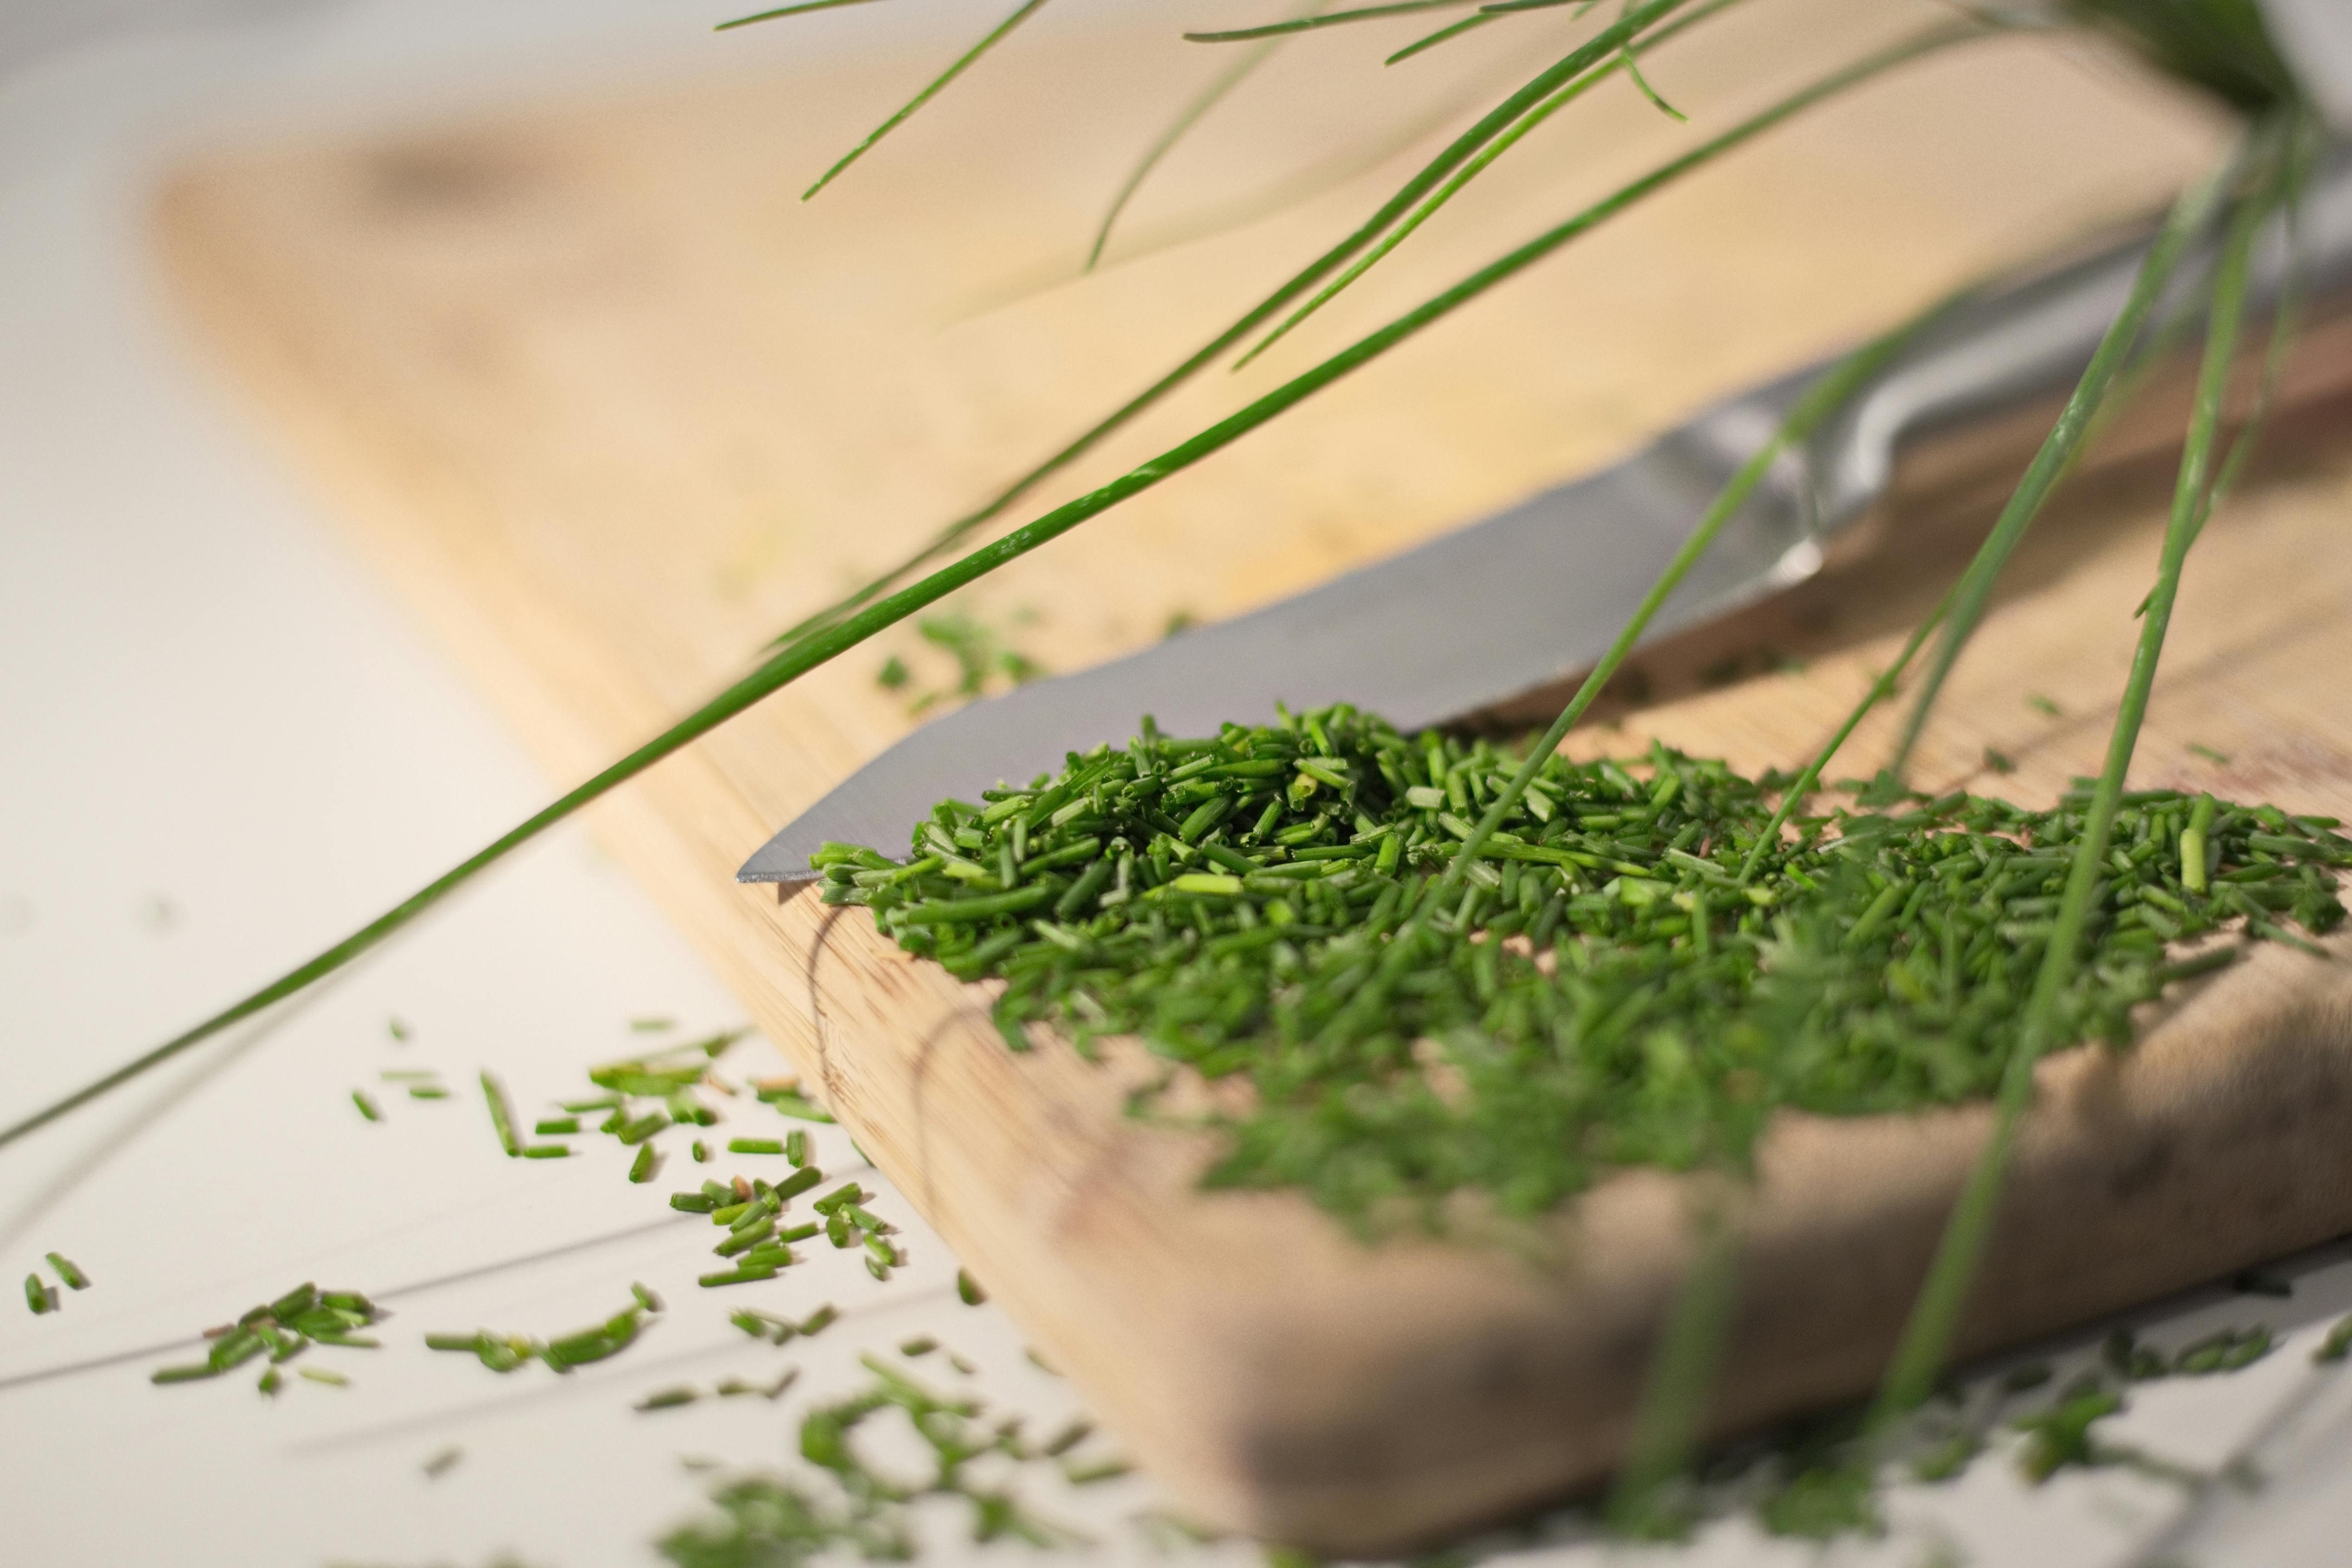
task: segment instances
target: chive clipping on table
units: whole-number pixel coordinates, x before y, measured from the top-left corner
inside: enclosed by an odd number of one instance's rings
[[[351,1099],[363,1118],[370,1122],[381,1122],[383,1118],[380,1108],[374,1099],[364,1090],[356,1089],[352,1091]]]
[[[956,1289],[960,1300],[967,1306],[977,1306],[984,1302],[987,1298],[983,1289],[967,1269],[959,1268],[956,1278]]]
[[[439,1449],[426,1459],[420,1468],[428,1479],[436,1480],[452,1469],[463,1459],[465,1451],[461,1446],[453,1444]]]
[[[488,1369],[504,1375],[536,1359],[559,1374],[613,1357],[635,1343],[650,1318],[662,1314],[660,1300],[646,1287],[633,1284],[631,1303],[602,1322],[549,1340],[481,1330],[471,1332],[430,1331],[423,1337],[428,1350],[473,1355]]]
[[[1406,733],[1343,705],[1190,740],[1160,736],[1148,720],[1127,745],[1072,754],[1061,772],[933,808],[899,861],[861,847],[830,844],[813,857],[827,902],[870,908],[883,931],[963,979],[1004,982],[994,1012],[1019,1049],[1029,1024],[1057,1026],[1083,1053],[1106,1035],[1134,1034],[1168,1063],[1252,1084],[1252,1108],[1209,1114],[1226,1148],[1207,1180],[1223,1186],[1297,1186],[1357,1225],[1435,1224],[1454,1194],[1475,1191],[1505,1215],[1543,1213],[1617,1167],[1739,1164],[1776,1108],[1841,1116],[1909,1110],[1990,1095],[2000,1081],[2092,796],[2087,780],[2042,812],[1958,791],[1930,798],[1883,777],[1841,784],[1849,800],[1772,824],[1778,780],[1654,745],[1643,758],[1579,763],[1550,755],[1442,905],[1433,899],[1456,852],[1523,760],[1487,739]],[[2236,956],[2224,934],[2263,940],[2331,930],[2342,918],[2333,872],[2352,863],[2352,841],[2273,808],[2148,789],[2123,796],[2090,938],[2064,1002],[2072,1037],[2127,1046],[2132,1008]],[[1377,971],[1408,958],[1380,1009],[1353,1005]],[[851,1184],[813,1205],[829,1222],[856,1197]]]
[[[66,1286],[77,1291],[89,1289],[90,1282],[84,1271],[69,1259],[57,1252],[51,1251],[44,1255],[53,1270]]]
[[[152,1383],[165,1384],[214,1378],[267,1354],[264,1393],[274,1394],[283,1384],[276,1370],[316,1345],[354,1349],[380,1349],[380,1341],[356,1331],[380,1322],[385,1314],[362,1293],[349,1290],[322,1290],[307,1281],[272,1301],[251,1308],[232,1323],[206,1332],[210,1342],[203,1363],[163,1367],[151,1374]],[[307,1363],[297,1370],[310,1381],[340,1384],[349,1382],[339,1373],[317,1369]]]

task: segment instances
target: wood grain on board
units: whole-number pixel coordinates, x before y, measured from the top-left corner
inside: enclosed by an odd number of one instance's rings
[[[1097,277],[1068,280],[1108,191],[1209,66],[1165,36],[1024,34],[811,204],[795,193],[929,68],[920,59],[622,89],[427,123],[342,125],[208,153],[166,182],[154,221],[165,283],[193,334],[352,539],[564,784],[602,765],[738,671],[764,637],[855,584],[1179,357],[1402,179],[1395,127],[1460,123],[1466,104],[1529,69],[1527,34],[1498,28],[1382,76],[1383,35],[1288,50],[1154,181]],[[1662,1177],[1621,1178],[1564,1217],[1550,1262],[1436,1242],[1360,1247],[1291,1194],[1198,1194],[1199,1142],[1122,1120],[1119,1068],[1004,1051],[973,992],[881,942],[866,918],[732,884],[734,867],[772,830],[914,722],[873,677],[888,652],[936,680],[936,656],[904,628],[788,689],[595,809],[591,819],[875,1157],[1144,1461],[1210,1520],[1337,1551],[1391,1546],[1597,1477],[1618,1452],[1659,1311],[1684,1263],[1681,1199]],[[1941,58],[1822,110],[1670,193],[1230,451],[979,585],[970,605],[1053,669],[1075,668],[1149,641],[1175,611],[1213,619],[1266,602],[1606,461],[1705,401],[1874,329],[1967,276],[2159,199],[2217,144],[2212,122],[2081,47],[2005,42]],[[2352,1226],[2352,984],[2296,954],[2269,952],[2188,998],[2127,1058],[2080,1052],[2052,1063],[1967,1339],[1981,1348],[2088,1317]],[[2338,547],[2352,456],[2318,445],[2264,471],[2200,547],[2135,774],[2352,816],[2352,554]],[[1040,504],[1144,458],[1774,91],[1939,12],[1852,0],[1742,9],[1648,63],[1694,132],[1612,88],[1530,140],[1325,317],[1239,377],[1217,370],[1040,492]],[[1987,1121],[1965,1110],[1901,1121],[1786,1122],[1768,1143],[1718,1426],[1740,1426],[1868,1386]],[[1932,735],[1925,775],[1969,780],[1987,745],[2019,760],[2007,789],[2040,800],[2096,761],[2154,555],[2165,487],[2142,477],[2084,486],[2026,548]],[[1959,559],[1953,537],[1895,529],[1879,552],[1756,623],[1744,679],[1659,698],[1580,748],[1639,747],[1650,734],[1750,767],[1790,763],[1821,739]]]

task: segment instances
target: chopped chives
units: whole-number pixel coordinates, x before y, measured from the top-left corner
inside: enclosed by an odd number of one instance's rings
[[[406,1091],[410,1098],[419,1100],[443,1100],[450,1098],[449,1091],[445,1088],[436,1084],[410,1084]]]
[[[824,1178],[821,1170],[812,1165],[804,1165],[775,1185],[774,1190],[780,1200],[788,1200],[821,1184]]]
[[[911,1359],[927,1355],[938,1348],[938,1341],[930,1335],[917,1335],[900,1342],[898,1348],[899,1353]]]
[[[808,1160],[808,1135],[804,1130],[796,1129],[790,1131],[783,1142],[785,1157],[794,1167],[805,1167]]]
[[[350,1097],[363,1118],[370,1122],[380,1122],[383,1119],[382,1111],[376,1101],[365,1090],[354,1089]]]
[[[628,1180],[635,1184],[651,1181],[656,1168],[657,1159],[654,1146],[649,1142],[641,1144],[628,1173]]]
[[[983,1289],[967,1269],[960,1268],[957,1272],[956,1286],[958,1295],[963,1303],[969,1306],[978,1306],[987,1300]]]
[[[323,1384],[339,1387],[349,1386],[350,1379],[342,1373],[331,1369],[306,1364],[298,1368],[298,1374],[306,1380]],[[274,1373],[266,1375],[275,1376]]]
[[[836,1320],[839,1314],[836,1309],[829,1303],[819,1308],[798,1325],[798,1332],[804,1337],[818,1333]]]
[[[697,1138],[690,1145],[691,1157],[695,1163],[708,1163],[710,1157],[709,1148],[703,1140]]]
[[[453,1444],[439,1450],[426,1459],[421,1468],[427,1479],[437,1479],[458,1464],[464,1456],[464,1447]]]
[[[729,1141],[727,1148],[730,1152],[743,1154],[781,1155],[784,1153],[784,1145],[780,1140],[751,1138],[735,1138]]]
[[[521,1157],[528,1159],[555,1159],[568,1157],[572,1152],[568,1145],[546,1143],[525,1145],[521,1151]]]
[[[679,1385],[655,1392],[635,1404],[633,1408],[640,1412],[646,1412],[677,1407],[695,1402],[699,1396],[698,1391],[690,1386]]]
[[[58,1252],[52,1251],[45,1255],[48,1263],[63,1283],[77,1291],[88,1289],[90,1282],[88,1277],[79,1267]]]
[[[57,1304],[50,1290],[37,1274],[29,1273],[25,1278],[24,1293],[29,1310],[36,1315],[43,1315],[56,1310]]]
[[[539,1120],[533,1127],[534,1136],[571,1135],[579,1133],[580,1125],[576,1115]]]

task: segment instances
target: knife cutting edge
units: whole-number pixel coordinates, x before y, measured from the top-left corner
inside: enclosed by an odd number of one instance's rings
[[[1787,412],[1829,363],[1789,374],[1715,405],[1609,469],[1547,490],[1487,519],[1260,609],[1073,674],[1033,682],[929,721],[867,763],[771,838],[738,871],[739,881],[795,883],[814,879],[808,857],[825,841],[892,844],[937,801],[1061,766],[1067,752],[1125,740],[1147,712],[1166,734],[1213,734],[1223,721],[1262,721],[1280,701],[1297,710],[1348,701],[1410,731],[1491,709],[1579,675],[1598,658],[1727,479],[1777,433]],[[1957,306],[1921,331],[1811,440],[1788,454],[1660,610],[1642,645],[1653,645],[1795,586],[1822,570],[1829,546],[1885,500],[1898,456],[1925,440],[1998,425],[2073,384],[2127,294],[2148,240],[2144,233],[2079,260],[2022,273]],[[2292,270],[2307,321],[2352,308],[2352,152],[2339,152],[2311,184],[2290,237],[2283,225],[2265,237],[2257,257],[2255,302],[2274,305]],[[2176,289],[2184,298],[2201,268],[2190,268]]]

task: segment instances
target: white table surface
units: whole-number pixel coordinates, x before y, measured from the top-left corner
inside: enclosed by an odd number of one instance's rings
[[[496,1150],[472,1079],[495,1069],[526,1114],[585,1089],[584,1067],[643,1047],[625,1021],[659,1014],[707,1031],[740,1015],[680,938],[580,831],[561,830],[345,978],[0,1158],[0,1561],[39,1568],[522,1562],[559,1568],[651,1563],[653,1537],[692,1511],[710,1479],[681,1459],[790,1468],[798,1413],[861,1382],[856,1356],[929,1332],[980,1365],[964,1380],[932,1355],[910,1368],[1047,1432],[1077,1411],[1074,1392],[1031,1363],[1009,1320],[955,1300],[952,1258],[834,1129],[821,1133],[821,1163],[880,1190],[873,1207],[904,1225],[910,1264],[886,1286],[827,1247],[771,1285],[698,1291],[710,1232],[663,1199],[708,1172],[674,1152],[656,1183],[633,1187],[606,1140],[563,1162],[508,1163]],[[158,310],[138,240],[142,204],[162,159],[193,128],[364,97],[457,103],[546,75],[731,67],[779,40],[711,40],[701,8],[661,0],[571,0],[562,5],[362,0],[225,27],[123,34],[19,65],[0,81],[0,1120],[10,1119],[149,1046],[370,916],[542,801],[550,786],[219,407]],[[2255,1448],[2268,1486],[2205,1500],[2126,1472],[2073,1473],[2032,1489],[1997,1456],[1954,1485],[1898,1490],[1888,1539],[1837,1547],[1833,1562],[2126,1564],[2180,1547],[2187,1562],[2285,1565],[2352,1562],[2352,1381],[2311,1368],[2308,1349],[2352,1301],[2352,1266],[2336,1251],[2301,1260],[2291,1301],[2206,1292],[2135,1320],[2162,1343],[2260,1320],[2291,1334],[2285,1348],[2242,1374],[2145,1386],[2112,1433],[2195,1467]],[[148,1373],[188,1355],[197,1331],[305,1279],[366,1290],[395,1310],[381,1351],[324,1353],[352,1387],[293,1383],[275,1403],[256,1396],[252,1374],[159,1389]],[[636,1348],[562,1381],[534,1366],[503,1378],[420,1344],[426,1329],[562,1331],[624,1306],[632,1279],[660,1291],[670,1309]],[[1142,1477],[1076,1490],[1040,1468],[1020,1483],[1036,1509],[1098,1537],[1075,1562],[1160,1561],[1129,1516],[1161,1500]],[[861,47],[921,26],[968,34],[991,5],[850,12],[788,41],[794,49]],[[772,1375],[802,1367],[793,1394],[639,1415],[629,1406],[654,1388]],[[1659,1560],[1716,1564],[1816,1561],[1733,1520]],[[738,1304],[802,1314],[828,1300],[845,1313],[831,1331],[782,1350],[746,1340],[724,1318]],[[54,1247],[94,1279],[48,1317],[26,1312],[16,1282]],[[927,1517],[926,1558],[1033,1557],[1026,1546],[970,1547],[950,1512]],[[441,1068],[455,1098],[420,1105],[375,1075],[415,1065]],[[1528,1551],[1560,1563],[1602,1561],[1602,1548],[1567,1541]],[[770,1135],[783,1124],[756,1107],[715,1131]],[[386,1122],[364,1124],[348,1092],[379,1089]],[[436,1481],[420,1465],[454,1443],[465,1458]],[[1202,1563],[1253,1560],[1234,1545],[1181,1553]]]

